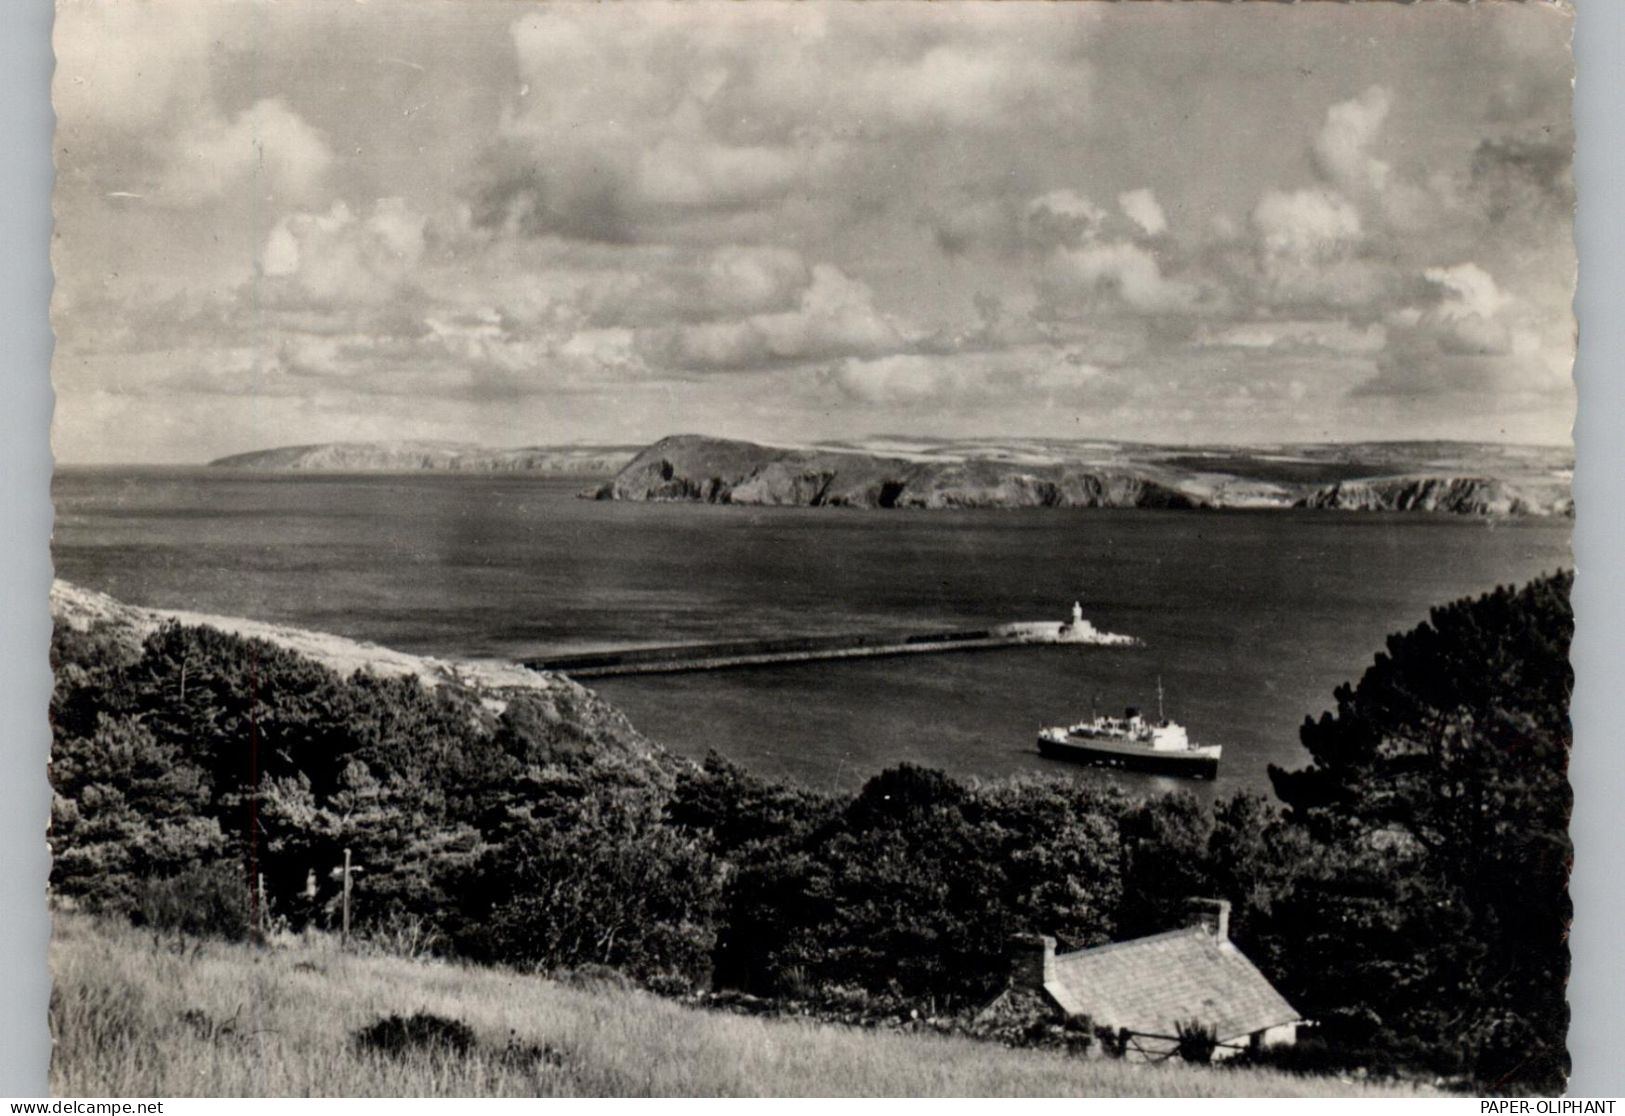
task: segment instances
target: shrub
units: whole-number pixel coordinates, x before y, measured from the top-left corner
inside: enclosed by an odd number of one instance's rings
[[[369,948],[383,954],[414,960],[422,960],[435,956],[444,944],[444,936],[429,918],[410,912],[394,911],[388,913],[363,932],[361,939]]]
[[[219,862],[207,866],[191,869],[166,878],[136,881],[132,921],[137,925],[149,927],[157,932],[240,940],[248,938],[253,930],[252,892],[239,866],[228,862]]]
[[[1461,1067],[1436,1049],[1423,1049],[1421,1045],[1390,1035],[1379,1035],[1374,1043],[1350,1044],[1328,1041],[1324,1035],[1311,1035],[1294,1043],[1266,1046],[1247,1051],[1225,1062],[1227,1068],[1264,1068],[1304,1077],[1342,1077],[1384,1079],[1399,1079],[1419,1076],[1452,1078],[1459,1074]]]
[[[452,941],[461,953],[479,959],[551,972],[593,963],[615,967],[635,980],[676,973],[697,984],[706,976],[715,933],[715,907],[721,880],[703,842],[663,823],[646,802],[646,790],[601,786],[588,777],[563,773],[538,791],[529,814],[514,812],[505,830],[489,845],[459,886],[460,918]]]
[[[603,964],[589,962],[585,964],[555,971],[552,975],[555,980],[569,987],[584,991],[597,992],[608,990],[619,992],[629,991],[634,985],[620,970]]]
[[[355,1044],[361,1049],[399,1058],[418,1051],[464,1054],[475,1048],[476,1040],[473,1030],[464,1022],[421,1011],[409,1017],[391,1014],[354,1033]]]
[[[1189,1063],[1206,1064],[1211,1062],[1218,1043],[1216,1029],[1211,1025],[1193,1019],[1177,1025],[1176,1030],[1178,1041],[1177,1053],[1181,1059]]]

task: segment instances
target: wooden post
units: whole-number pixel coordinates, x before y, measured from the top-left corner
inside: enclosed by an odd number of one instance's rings
[[[347,846],[344,850],[344,859],[342,881],[342,914],[341,949],[347,947],[350,930],[351,918],[350,910],[351,900],[351,849]]]

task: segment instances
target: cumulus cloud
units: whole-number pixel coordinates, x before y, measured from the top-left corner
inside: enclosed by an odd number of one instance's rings
[[[1254,297],[1266,307],[1347,309],[1366,306],[1378,298],[1392,281],[1391,269],[1362,254],[1365,232],[1359,209],[1344,196],[1324,186],[1291,190],[1269,190],[1261,198],[1251,213],[1259,278]]]
[[[397,198],[379,199],[369,217],[359,219],[342,200],[322,213],[297,212],[284,217],[270,231],[260,256],[260,272],[272,282],[269,294],[297,293],[297,300],[332,307],[383,303],[395,297],[423,256],[427,219]]]
[[[1127,241],[1090,243],[1077,248],[1058,248],[1051,257],[1046,274],[1052,299],[1086,296],[1114,296],[1133,309],[1154,314],[1179,312],[1196,308],[1200,290],[1193,284],[1164,274],[1155,256],[1145,248]]]
[[[588,319],[600,325],[656,326],[678,322],[711,320],[794,309],[812,281],[812,270],[797,250],[775,246],[732,244],[708,251],[667,253],[659,258],[642,261],[629,282],[621,274],[607,274],[594,290],[592,283],[579,301],[590,304]]]
[[[714,251],[704,263],[700,276],[700,291],[705,307],[714,312],[754,313],[782,308],[791,294],[807,286],[811,277],[808,267],[798,251],[772,246],[749,246],[729,245]]]
[[[1387,329],[1381,322],[1374,322],[1362,327],[1343,320],[1266,320],[1200,329],[1194,339],[1195,344],[1204,347],[1223,347],[1284,352],[1324,351],[1341,354],[1373,354],[1381,351],[1387,343]]]
[[[1433,334],[1441,351],[1459,355],[1500,355],[1511,351],[1512,335],[1499,315],[1513,301],[1500,289],[1491,275],[1474,263],[1469,262],[1449,267],[1429,268],[1423,276],[1445,292],[1440,301],[1421,315],[1414,328]]]
[[[1168,224],[1164,211],[1150,188],[1142,188],[1121,193],[1118,198],[1119,205],[1123,211],[1147,236],[1157,237],[1167,230]]]
[[[1272,190],[1265,193],[1253,210],[1252,223],[1259,235],[1265,258],[1303,264],[1327,263],[1348,258],[1362,235],[1362,222],[1358,211],[1352,203],[1334,191],[1317,187],[1290,191]]]
[[[966,352],[940,355],[896,354],[873,359],[847,358],[826,375],[829,381],[845,396],[865,403],[888,406],[908,406],[958,404],[1008,397],[1012,392],[1064,392],[1081,387],[1100,376],[1101,370],[1088,362],[1081,349],[1049,346],[1028,346],[994,352]]]
[[[1390,165],[1373,156],[1370,150],[1392,106],[1392,94],[1383,86],[1372,86],[1353,99],[1335,104],[1328,110],[1325,123],[1315,139],[1313,149],[1316,165],[1328,180],[1347,192],[1358,194],[1367,191],[1380,194],[1390,181]]]
[[[1071,106],[1053,104],[1058,77],[1069,94],[1082,100],[1087,93],[1090,65],[1077,49],[1089,32],[1087,17],[1065,12],[1048,13],[1038,9],[1012,14],[990,12],[968,5],[949,11],[937,9],[904,14],[905,33],[875,40],[872,28],[861,28],[858,21],[840,18],[832,21],[829,46],[844,51],[852,37],[861,38],[862,65],[853,65],[852,81],[833,82],[829,93],[833,106],[846,118],[860,120],[869,112],[906,127],[1002,128],[1040,102],[1066,113]]]
[[[789,310],[648,331],[639,339],[644,353],[652,359],[695,371],[747,370],[854,355],[878,354],[903,348],[907,339],[896,323],[875,309],[872,290],[829,264],[814,266],[810,283],[802,293],[797,306]]]
[[[1199,307],[1205,294],[1198,283],[1166,273],[1157,250],[1138,242],[1134,235],[1167,228],[1161,209],[1149,190],[1126,192],[1119,201],[1130,223],[1114,217],[1087,197],[1070,189],[1056,189],[1032,199],[1024,213],[1024,233],[1030,249],[1040,253],[1039,283],[1043,314],[1058,318],[1074,318],[1114,307],[1149,315],[1179,314]]]
[[[126,3],[64,4],[53,37],[58,63],[53,96],[67,149],[93,147],[107,155],[106,193],[166,206],[193,207],[242,193],[263,205],[269,195],[277,203],[305,204],[314,200],[333,159],[328,140],[277,93],[255,97],[245,108],[229,114],[220,108],[215,78],[222,60],[252,48],[240,21],[224,10],[188,12],[183,19],[165,5]]]
[[[1025,209],[1025,225],[1027,234],[1035,243],[1045,246],[1053,245],[1074,246],[1093,240],[1099,235],[1107,219],[1107,213],[1089,199],[1070,189],[1059,189],[1034,198]]]
[[[1359,396],[1415,400],[1433,397],[1452,397],[1470,406],[1566,395],[1570,390],[1571,340],[1562,317],[1535,312],[1504,291],[1491,274],[1472,261],[1428,269],[1424,274],[1434,297],[1423,304],[1404,307],[1390,316],[1389,344],[1378,363],[1378,373],[1356,388]]]
[[[1317,182],[1307,186],[1271,188],[1263,192],[1249,216],[1257,278],[1256,298],[1264,306],[1295,313],[1314,310],[1357,311],[1375,317],[1415,294],[1422,283],[1420,272],[1429,263],[1419,250],[1426,242],[1424,234],[1446,221],[1456,204],[1457,185],[1447,176],[1435,173],[1422,185],[1404,176],[1376,152],[1395,101],[1386,86],[1371,86],[1356,97],[1331,105],[1308,147]]]
[[[1555,222],[1567,222],[1574,211],[1573,136],[1566,130],[1555,134],[1521,134],[1480,141],[1472,156],[1467,189],[1484,223],[1496,225],[1515,224],[1520,232],[1530,228],[1546,228]]]
[[[76,126],[100,125],[126,133],[161,127],[178,114],[191,117],[207,100],[209,79],[207,61],[214,36],[212,22],[200,11],[178,19],[157,4],[86,3],[60,6],[52,42],[58,65],[52,100],[59,118]]]
[[[202,360],[186,352],[164,354],[171,365],[148,379],[143,390],[165,395],[177,391],[201,395],[269,397],[308,396],[321,391],[371,398],[416,398],[484,403],[596,391],[645,377],[648,373],[637,354],[630,329],[533,329],[516,322],[497,307],[478,306],[420,316],[416,328],[380,333],[369,320],[361,330],[333,321],[333,328],[297,328],[297,316],[283,313],[275,334],[217,350],[221,359]]]
[[[1021,214],[1003,198],[962,198],[943,201],[931,200],[919,221],[929,232],[937,248],[948,257],[961,257],[980,247],[991,246],[1000,251],[1012,251],[1019,245]]]
[[[160,188],[163,200],[189,206],[246,185],[278,201],[302,203],[314,195],[333,159],[324,137],[279,99],[262,99],[229,120],[219,117],[197,121],[178,137]]]
[[[1061,423],[1045,401],[1067,399],[1120,433],[1176,395],[1191,415],[1158,434],[1240,437],[1300,411],[1311,434],[1372,408],[1378,394],[1419,404],[1408,436],[1474,389],[1486,398],[1538,398],[1549,416],[1567,388],[1572,203],[1561,34],[1521,34],[1510,54],[1440,9],[1436,36],[1410,39],[1404,64],[1356,62],[1336,36],[1306,24],[1208,56],[1200,91],[1171,78],[1210,37],[1212,17],[1193,8],[1177,30],[1113,23],[1110,50],[1093,50],[1095,26],[1120,18],[1110,5],[551,5],[444,15],[441,5],[296,3],[179,19],[152,3],[68,3],[59,14],[57,104],[61,119],[60,386],[183,402],[189,393],[221,400],[341,403],[362,421],[379,401],[438,400],[437,412],[513,426],[585,398],[578,413],[600,435],[636,406],[677,424],[731,421],[744,436],[797,438],[852,417],[830,404],[857,400],[933,427]],[[1378,73],[1341,87],[1304,113],[1303,91]],[[1277,65],[1285,45],[1316,77]],[[1494,14],[1528,32],[1547,17]]]
[[[662,5],[597,6],[549,5],[517,20],[511,30],[525,95],[506,119],[474,193],[476,219],[484,226],[615,242],[645,239],[677,226],[745,213],[760,217],[793,191],[851,172],[862,174],[876,143],[907,143],[912,132],[1014,127],[1034,105],[1060,87],[1076,92],[1087,81],[1088,65],[1076,51],[1092,20],[1058,12],[1027,11],[991,18],[972,9],[899,11],[880,21],[841,7],[731,8],[726,19],[715,10]],[[1010,35],[1017,26],[1032,25],[1032,38]]]
[[[1487,319],[1495,317],[1511,302],[1510,297],[1501,290],[1491,275],[1475,263],[1467,262],[1453,266],[1429,268],[1423,273],[1427,280],[1443,289],[1447,296],[1438,310],[1441,314],[1454,320],[1475,316]]]

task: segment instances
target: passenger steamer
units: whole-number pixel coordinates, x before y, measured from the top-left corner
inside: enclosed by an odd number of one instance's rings
[[[1148,722],[1137,708],[1129,707],[1121,717],[1095,715],[1091,720],[1072,725],[1042,728],[1037,736],[1040,753],[1048,757],[1185,777],[1215,779],[1223,746],[1191,743],[1185,727],[1166,719],[1162,712],[1163,694],[1160,678],[1158,684],[1158,720]]]

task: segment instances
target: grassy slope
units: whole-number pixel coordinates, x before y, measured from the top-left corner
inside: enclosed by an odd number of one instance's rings
[[[336,953],[328,941],[273,950],[209,943],[179,951],[127,926],[59,912],[52,949],[54,1058],[50,1082],[56,1096],[321,1095],[475,1096],[948,1095],[989,1096],[1099,1095],[1246,1096],[1398,1095],[1398,1091],[1261,1072],[1125,1065],[936,1036],[878,1033],[796,1021],[766,1020],[692,1010],[642,993],[606,988],[583,990],[511,972]],[[352,1050],[347,1036],[382,1015],[422,1010],[460,1019],[473,1027],[485,1048],[468,1055],[416,1055],[402,1061]],[[549,1059],[503,1057],[509,1040],[551,1047]]]

